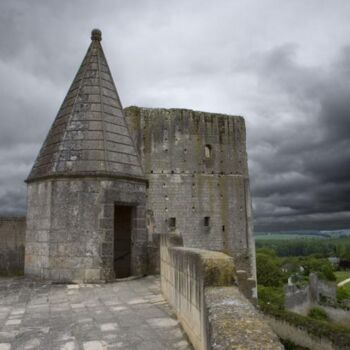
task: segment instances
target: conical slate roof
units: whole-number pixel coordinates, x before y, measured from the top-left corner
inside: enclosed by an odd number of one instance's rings
[[[143,178],[143,173],[138,155],[129,132],[119,97],[101,45],[101,32],[95,28],[91,35],[92,42],[68,92],[44,143],[27,180],[29,182],[41,178],[56,176],[102,175]]]

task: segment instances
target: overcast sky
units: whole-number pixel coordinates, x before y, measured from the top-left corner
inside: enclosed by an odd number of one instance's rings
[[[91,28],[99,27],[103,34],[102,44],[124,106],[133,105],[149,107],[180,107],[213,112],[243,115],[247,123],[249,164],[256,230],[319,229],[350,228],[350,0],[211,0],[138,0],[123,1],[119,0],[49,0],[0,0],[0,214],[25,214],[26,185],[22,182],[27,176],[39,149],[89,45]]]

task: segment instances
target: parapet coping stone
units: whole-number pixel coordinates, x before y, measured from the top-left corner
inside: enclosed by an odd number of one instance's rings
[[[185,108],[161,108],[143,107],[132,105],[131,106],[125,107],[124,110],[134,110],[152,112],[152,111],[159,112],[186,112],[193,113],[198,115],[202,115],[205,117],[210,117],[217,116],[215,117],[234,118],[239,119],[239,120],[244,122],[244,117],[240,115],[235,115],[222,113],[212,112],[202,111]],[[172,117],[176,117],[176,115],[171,114]]]
[[[267,323],[257,311],[254,307],[240,292],[237,287],[207,287],[205,290],[205,299],[208,315],[208,321],[210,336],[210,348],[214,350],[233,349],[257,349],[257,344],[259,344],[259,349],[280,350],[284,349],[277,336],[271,329]]]
[[[184,255],[193,260],[198,271],[202,274],[201,278],[203,279],[203,286],[230,286],[234,284],[236,277],[235,267],[233,258],[219,251],[211,251],[195,248],[188,248],[184,247],[174,246],[168,248],[170,254],[179,255]]]

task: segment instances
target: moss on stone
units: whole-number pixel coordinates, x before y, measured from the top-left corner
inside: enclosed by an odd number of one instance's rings
[[[235,269],[234,264],[232,258],[222,253],[213,252],[213,257],[201,257],[201,261],[204,277],[204,286],[229,286],[234,284],[235,278]]]

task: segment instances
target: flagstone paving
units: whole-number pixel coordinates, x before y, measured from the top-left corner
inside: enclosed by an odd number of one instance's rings
[[[145,350],[172,349],[183,350],[192,349],[183,331],[169,307],[160,294],[159,279],[153,275],[142,279],[105,284],[83,284],[75,285],[53,284],[38,282],[23,278],[0,278],[0,350],[31,349],[54,350],[99,350],[122,349]]]

